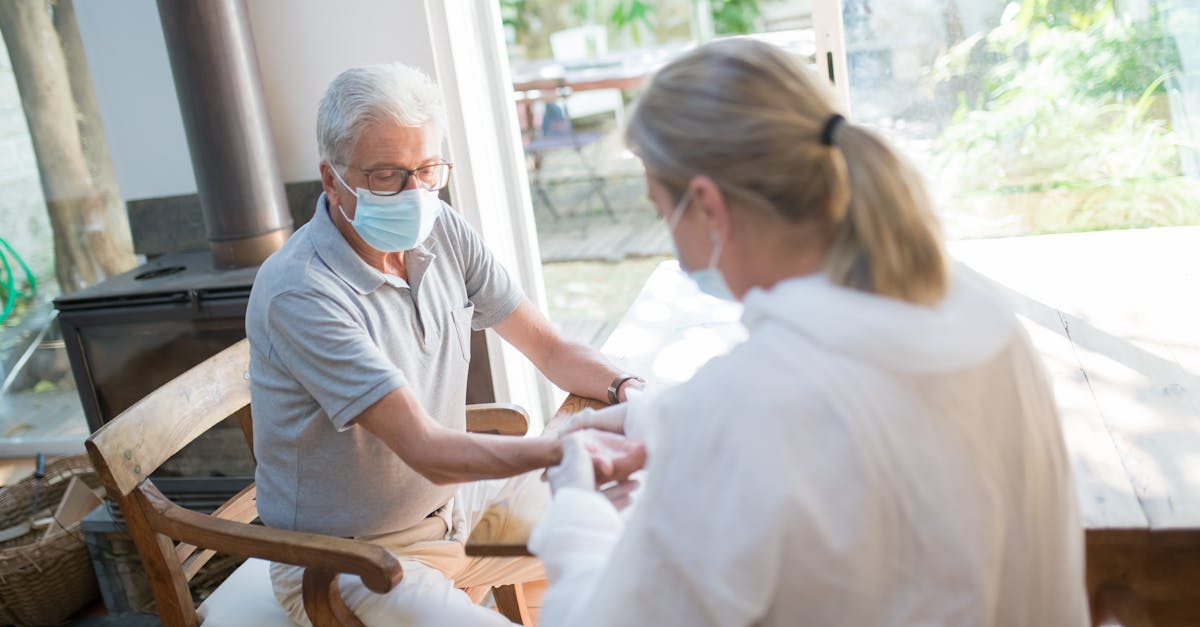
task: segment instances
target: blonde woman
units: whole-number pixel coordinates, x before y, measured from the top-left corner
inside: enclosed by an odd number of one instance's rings
[[[644,93],[627,129],[627,142],[644,163],[650,199],[672,233],[681,265],[705,291],[742,300],[748,339],[677,387],[572,420],[569,428],[602,428],[645,440],[649,453],[645,488],[626,520],[617,514],[628,486],[596,492],[583,431],[566,437],[564,463],[549,471],[555,502],[530,541],[552,581],[542,606],[543,625],[716,625],[902,625],[1075,626],[1087,624],[1081,531],[1063,441],[1047,379],[1016,318],[950,265],[920,180],[881,138],[838,115],[828,86],[789,55],[764,43],[737,39],[703,46],[662,68]]]

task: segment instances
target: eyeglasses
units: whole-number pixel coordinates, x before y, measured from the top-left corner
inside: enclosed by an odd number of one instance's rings
[[[414,177],[417,187],[429,191],[438,191],[447,185],[453,163],[436,163],[410,170],[402,168],[386,168],[367,170],[356,168],[367,176],[367,188],[373,193],[380,196],[392,196],[398,194],[407,187],[410,177]]]

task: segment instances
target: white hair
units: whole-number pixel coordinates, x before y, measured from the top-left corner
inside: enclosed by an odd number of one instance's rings
[[[317,140],[321,159],[335,165],[347,165],[363,127],[373,122],[390,121],[406,127],[420,128],[433,122],[444,134],[447,126],[445,107],[440,89],[428,76],[419,70],[398,62],[353,67],[338,75],[330,84],[320,102],[317,118]]]

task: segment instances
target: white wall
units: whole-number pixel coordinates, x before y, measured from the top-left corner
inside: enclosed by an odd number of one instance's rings
[[[324,0],[246,0],[259,60],[265,97],[282,176],[286,182],[318,179],[318,161],[315,134],[316,111],[319,100],[328,84],[342,70],[355,65],[400,61],[419,68],[436,77],[431,43],[423,0],[340,0],[335,3]]]
[[[318,178],[315,132],[316,107],[325,88],[335,75],[349,66],[400,60],[434,75],[434,63],[422,0],[344,0],[334,3],[323,0],[247,0],[252,34],[259,59],[266,105],[282,176],[287,183]],[[77,0],[75,5],[101,114],[122,195],[127,200],[196,192],[196,187],[155,0]]]
[[[125,200],[194,193],[196,186],[156,5],[153,0],[76,0],[75,8],[100,114],[120,191]]]

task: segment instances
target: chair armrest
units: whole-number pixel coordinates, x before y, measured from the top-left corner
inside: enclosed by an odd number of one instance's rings
[[[520,436],[524,435],[528,432],[529,422],[529,416],[523,408],[517,405],[509,403],[492,403],[488,404],[474,404],[466,407],[466,423],[468,432]]]
[[[221,552],[291,564],[310,569],[357,575],[371,591],[382,594],[391,590],[402,578],[403,570],[399,560],[382,546],[360,541],[318,534],[276,529],[214,518],[181,507],[170,501],[150,484],[144,484],[130,496],[142,496],[155,514],[150,521],[152,527],[158,532],[182,542]]]
[[[607,402],[602,401],[581,396],[574,394],[569,394],[555,413],[555,417],[579,412],[586,408],[599,409],[610,406]]]

